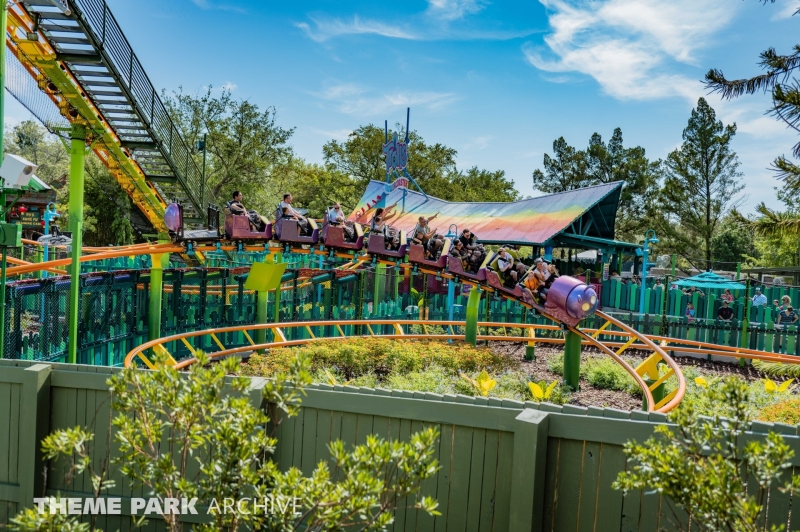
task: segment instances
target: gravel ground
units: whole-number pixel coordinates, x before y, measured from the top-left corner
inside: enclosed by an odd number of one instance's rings
[[[548,360],[562,353],[563,349],[542,345],[536,346],[536,359],[532,361],[524,360],[525,344],[496,342],[490,345],[495,352],[517,359],[521,364],[520,369],[532,376],[532,380],[544,380],[548,382],[561,379],[561,376],[553,373],[548,369]],[[592,387],[585,379],[581,378],[579,392],[573,394],[570,403],[583,406],[611,407],[626,410],[640,409],[642,405],[641,399],[624,392]],[[751,366],[742,367],[737,364],[708,361],[691,357],[677,357],[676,361],[680,367],[695,367],[705,375],[721,377],[735,375],[748,380],[755,380],[763,377],[762,373]],[[601,357],[606,356],[594,348],[584,348],[582,355],[583,363],[590,357]],[[644,351],[626,351],[625,356],[642,360],[648,355]]]

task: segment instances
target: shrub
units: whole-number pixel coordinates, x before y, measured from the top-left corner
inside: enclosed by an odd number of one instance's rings
[[[604,357],[605,358],[591,358],[583,365],[585,369],[585,376],[588,382],[594,387],[628,392],[634,395],[641,395],[641,391],[635,380],[630,376],[624,368],[612,359]]]
[[[756,416],[756,419],[767,422],[776,422],[794,425],[800,424],[800,398],[793,398],[771,404],[761,409]]]
[[[299,348],[274,350],[265,355],[254,354],[242,369],[243,375],[256,376],[269,376],[286,369],[295,355],[304,356],[309,359],[312,373],[328,368],[334,368],[344,381],[371,374],[376,375],[380,381],[394,373],[418,372],[435,365],[453,374],[461,371],[470,373],[485,370],[492,372],[501,372],[518,367],[517,361],[495,354],[487,347],[474,347],[462,342],[447,343],[438,341],[395,340],[378,338],[354,338],[343,340],[334,340],[315,342]]]
[[[776,362],[767,362],[759,360],[753,360],[753,367],[766,374],[776,377],[784,377],[800,379],[800,364],[796,364]]]

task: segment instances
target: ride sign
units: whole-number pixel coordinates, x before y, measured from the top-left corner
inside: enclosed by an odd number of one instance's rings
[[[408,150],[406,142],[398,139],[398,133],[394,132],[391,139],[383,146],[383,152],[385,156],[386,174],[389,175],[405,170],[408,160]]]

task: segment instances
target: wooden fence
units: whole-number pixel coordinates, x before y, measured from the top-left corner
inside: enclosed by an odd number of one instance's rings
[[[367,434],[404,439],[425,426],[437,426],[441,434],[437,455],[442,470],[424,485],[422,492],[437,498],[442,517],[432,518],[409,509],[398,513],[392,530],[445,531],[638,531],[677,530],[676,518],[686,527],[686,515],[673,509],[669,501],[656,494],[630,493],[626,496],[611,489],[611,483],[627,464],[621,446],[630,439],[644,441],[665,418],[663,414],[580,407],[426,393],[318,385],[309,388],[300,415],[280,425],[275,459],[281,468],[296,466],[308,475],[319,461],[328,459],[326,444],[338,438],[349,444],[364,443]],[[68,491],[60,464],[48,464],[46,481],[40,448],[41,439],[53,430],[79,426],[91,428],[98,436],[93,450],[96,463],[105,456],[110,404],[106,380],[115,369],[107,367],[34,363],[26,361],[0,361],[0,523],[4,523],[22,508],[32,506],[34,497],[59,492],[76,497],[88,497],[91,490],[88,478],[79,475]],[[118,483],[108,496],[122,497],[122,516],[102,516],[97,525],[104,530],[131,530],[130,497],[147,497],[143,489],[132,485],[116,471],[112,476]],[[770,495],[769,523],[789,525],[788,530],[800,530],[800,519],[791,519],[792,497],[774,490]],[[800,440],[795,426],[755,423],[744,439],[759,438],[769,431],[782,432],[796,453],[793,470],[800,474]],[[253,379],[251,396],[262,406],[260,390],[265,380]],[[151,518],[148,530],[164,530],[164,522]]]

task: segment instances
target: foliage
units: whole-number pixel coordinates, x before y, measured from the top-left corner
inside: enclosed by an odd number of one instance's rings
[[[717,233],[713,236],[711,242],[712,254],[715,262],[725,264],[730,270],[730,265],[742,262],[743,257],[758,257],[759,253],[755,246],[754,236],[752,230],[739,222],[734,217],[729,215],[724,218],[720,224],[720,228]]]
[[[484,397],[488,397],[489,393],[496,387],[497,381],[491,378],[486,370],[482,370],[474,379],[462,373],[461,376],[463,378],[473,386],[478,393]]]
[[[628,470],[620,473],[612,487],[627,492],[633,490],[656,490],[688,513],[694,526],[704,530],[756,531],[759,514],[766,503],[768,491],[777,487],[782,490],[800,487],[800,477],[790,478],[792,451],[779,434],[771,433],[763,440],[750,441],[742,446],[739,441],[748,424],[748,388],[740,379],[728,378],[720,386],[704,389],[711,402],[728,404],[727,419],[719,411],[706,418],[690,406],[677,409],[669,415],[669,421],[678,426],[658,425],[655,430],[656,435],[643,444],[627,442],[624,451],[629,459]]]
[[[719,230],[720,222],[736,202],[736,197],[743,187],[740,182],[739,162],[736,153],[732,151],[730,144],[736,132],[736,124],[724,126],[704,98],[700,98],[683,132],[683,142],[681,146],[669,154],[665,162],[665,179],[663,189],[664,206],[658,234],[666,238],[660,248],[677,253],[700,269],[711,268],[713,256],[712,240]],[[703,257],[697,256],[698,250]]]
[[[768,378],[765,378],[761,380],[764,384],[765,390],[768,393],[784,393],[788,391],[791,385],[794,381],[794,379],[789,379],[780,384],[777,383]]]
[[[538,383],[530,382],[528,384],[532,397],[537,401],[548,400],[553,394],[553,392],[558,384],[558,380],[554,380],[548,386],[544,380]]]
[[[783,200],[787,207],[784,211],[770,209],[763,202],[756,207],[757,217],[747,218],[734,211],[734,216],[744,225],[754,232],[758,238],[755,244],[756,250],[761,252],[762,260],[751,260],[755,265],[775,267],[800,265],[800,209],[795,205],[796,199],[783,195]]]
[[[607,357],[601,358],[592,358],[583,365],[582,372],[589,383],[596,388],[608,389],[622,391],[635,395],[641,395],[642,393],[636,382],[627,372],[624,368],[613,360]]]
[[[586,150],[582,151],[569,146],[562,136],[553,142],[553,156],[544,154],[544,172],[538,169],[533,172],[533,186],[542,192],[555,193],[593,185],[622,181],[623,185],[617,216],[616,237],[625,240],[634,240],[639,238],[648,224],[647,218],[650,214],[648,205],[653,201],[658,189],[657,180],[661,161],[651,162],[646,158],[644,147],[624,148],[621,128],[616,128],[607,144],[597,132],[593,134]]]
[[[759,371],[775,377],[790,377],[796,379],[800,379],[800,364],[796,364],[776,362],[770,362],[758,360],[753,360],[752,365]]]
[[[321,341],[295,349],[274,350],[266,355],[253,355],[247,364],[242,367],[243,374],[254,376],[270,376],[279,371],[285,371],[295,355],[307,357],[312,371],[333,367],[347,380],[370,374],[384,377],[390,374],[417,371],[436,365],[455,375],[460,371],[470,373],[483,370],[500,372],[517,367],[518,363],[504,356],[495,354],[487,347],[474,347],[462,342],[447,343],[434,341],[394,340],[379,338],[352,338],[354,339]]]
[[[783,423],[792,425],[796,425],[800,424],[800,398],[795,397],[769,405],[761,409],[756,416],[756,419],[767,422],[778,423]]]
[[[198,530],[236,530],[240,528],[276,530],[340,530],[348,526],[355,530],[380,530],[391,524],[393,511],[402,502],[436,516],[436,501],[428,497],[414,499],[424,481],[439,471],[434,455],[438,438],[437,429],[429,428],[412,435],[409,442],[387,442],[372,435],[348,452],[341,440],[330,443],[330,463],[321,462],[308,478],[295,468],[280,472],[271,457],[276,441],[267,431],[275,429],[284,416],[296,414],[304,386],[310,381],[305,358],[295,358],[288,373],[275,375],[261,390],[271,415],[254,405],[249,395],[251,379],[227,376],[237,368],[234,358],[207,367],[208,357],[199,352],[198,361],[186,376],[159,360],[159,370],[147,372],[129,368],[109,378],[112,395],[114,438],[120,452],[111,460],[130,481],[132,489],[142,486],[164,506],[165,499],[195,498],[207,507],[213,521],[194,527]],[[68,476],[90,469],[93,461],[84,448],[93,437],[80,428],[56,432],[44,441],[45,458],[72,457]],[[39,523],[30,511],[15,518],[19,530],[88,530],[72,518],[62,523]],[[170,531],[183,530],[182,517],[167,510],[161,515]],[[274,505],[268,513],[256,511],[252,501],[269,498],[295,503]],[[97,492],[110,486],[99,475],[91,474]],[[219,502],[228,499],[246,502],[221,511]]]
[[[181,88],[170,95],[162,94],[166,108],[188,145],[194,147],[207,133],[206,146],[207,154],[206,175],[212,200],[221,205],[231,198],[232,192],[237,189],[243,191],[245,204],[250,208],[257,208],[264,213],[274,209],[278,198],[262,198],[257,191],[265,184],[270,184],[290,163],[292,150],[288,142],[295,128],[286,129],[277,124],[275,108],[269,107],[263,110],[251,102],[233,98],[230,90],[224,89],[216,97],[210,85],[205,93],[187,94]],[[198,166],[202,165],[203,152],[193,153]]]
[[[132,243],[134,229],[130,221],[132,203],[128,196],[96,155],[91,151],[86,157],[85,172],[86,177],[84,196],[84,245],[92,246],[123,245]],[[59,226],[66,229],[69,225],[68,207],[69,195],[68,184],[69,154],[61,140],[33,121],[29,120],[15,125],[11,130],[6,132],[6,150],[10,153],[22,156],[38,165],[36,175],[53,188],[57,194],[57,208],[62,215],[56,221]]]
[[[408,158],[408,172],[427,194],[450,201],[495,201],[499,202],[514,201],[519,197],[513,183],[505,178],[505,173],[501,170],[493,172],[472,167],[465,171],[458,170],[456,164],[457,151],[440,143],[428,144],[415,130],[409,133]],[[385,177],[385,164],[382,148],[385,137],[384,130],[371,124],[356,128],[345,141],[331,140],[323,146],[323,156],[328,170],[349,177],[351,184],[345,186],[337,200],[353,207],[357,203],[370,180],[384,181]],[[402,127],[398,124],[397,127],[403,137]]]
[[[772,106],[768,112],[796,131],[800,131],[800,85],[795,72],[800,65],[800,45],[795,44],[788,55],[780,55],[772,46],[760,54],[759,66],[767,72],[750,78],[730,80],[718,69],[711,69],[706,75],[706,88],[718,93],[725,99],[734,99],[746,94],[753,94],[761,92],[770,93],[772,98]],[[781,155],[774,160],[773,165],[779,179],[784,180],[784,193],[797,195],[800,191],[800,167]],[[800,143],[796,143],[793,149],[794,158],[800,157]],[[776,0],[764,0],[764,3],[774,3]]]

